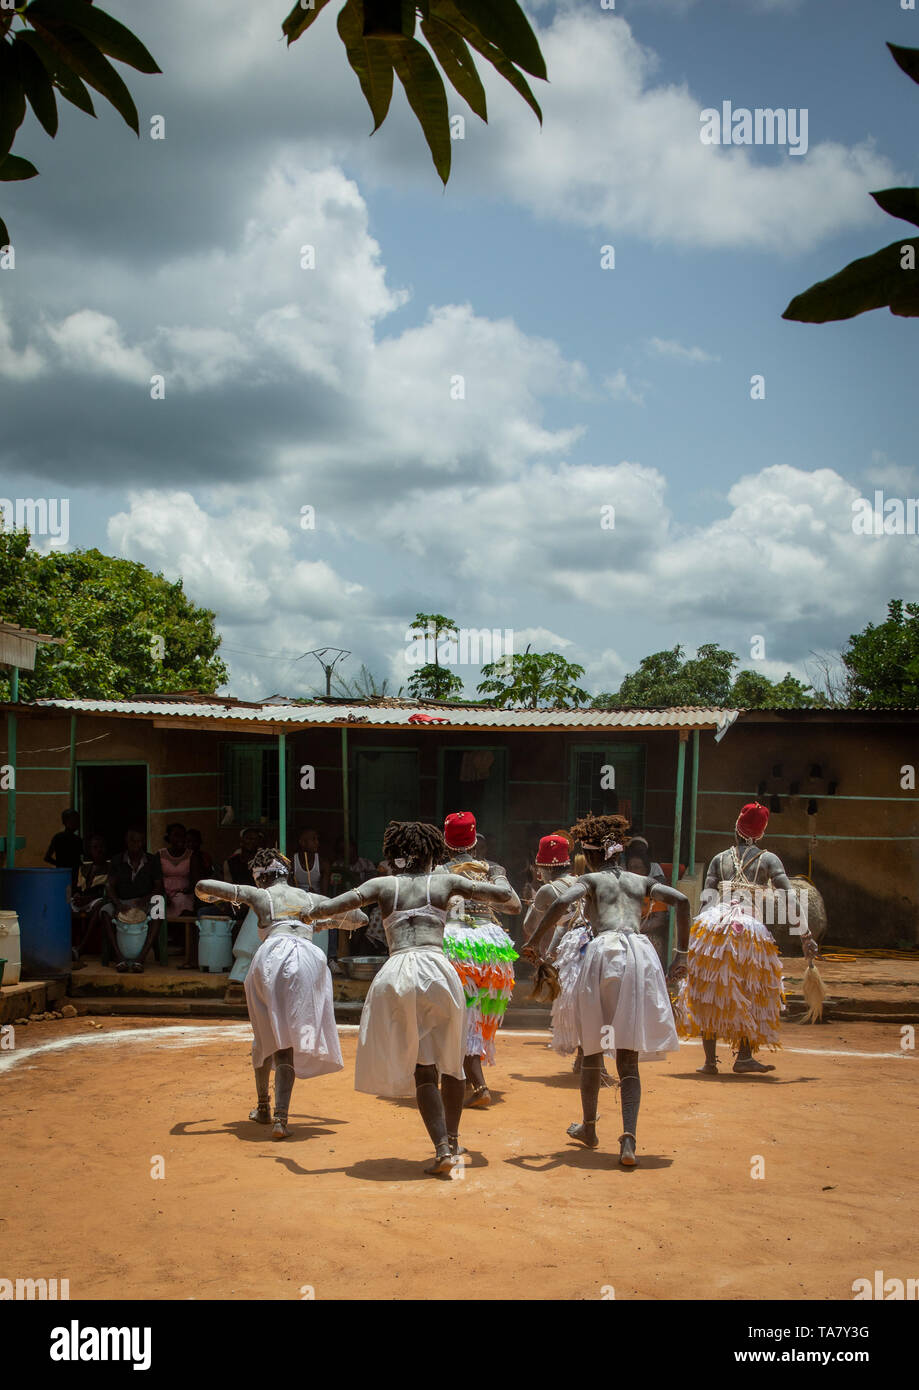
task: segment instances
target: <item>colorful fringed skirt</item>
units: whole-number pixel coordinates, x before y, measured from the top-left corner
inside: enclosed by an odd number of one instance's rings
[[[765,926],[737,906],[729,907],[719,904],[702,912],[693,924],[689,945],[686,980],[673,1004],[679,1033],[684,1037],[712,1036],[722,1039],[736,1049],[745,1039],[754,1051],[761,1047],[779,1049],[780,1015],[784,1008],[782,964],[774,938]]]
[[[510,936],[495,923],[487,919],[479,919],[470,915],[464,920],[448,919],[444,934],[444,951],[459,975],[466,999],[466,1055],[482,1057],[485,1063],[494,1065],[496,1033],[501,1024],[514,988],[513,962],[518,956]]]

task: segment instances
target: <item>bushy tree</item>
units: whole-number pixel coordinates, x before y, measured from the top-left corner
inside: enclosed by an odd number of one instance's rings
[[[736,655],[714,644],[702,644],[693,658],[685,659],[682,645],[644,657],[636,671],[625,677],[618,692],[598,695],[593,702],[593,708],[644,708],[689,706],[757,708],[810,706],[815,703],[813,690],[787,672],[781,682],[774,682],[764,675],[750,670],[742,670],[733,678],[733,670],[739,663]]]
[[[855,706],[919,706],[919,603],[905,603],[898,599],[889,601],[887,621],[877,625],[870,623],[863,631],[850,637],[848,647],[842,654],[842,660],[849,674],[850,701]]]
[[[416,699],[448,700],[462,691],[464,683],[459,676],[439,664],[441,644],[459,632],[456,621],[441,614],[427,614],[418,612],[408,630],[418,632],[419,640],[433,645],[434,661],[422,664],[411,676],[408,683],[409,694]]]
[[[538,654],[527,651],[523,654],[514,654],[509,661],[507,656],[482,667],[482,680],[477,689],[478,693],[492,696],[494,703],[500,707],[513,705],[536,709],[541,705],[553,708],[582,705],[589,699],[588,693],[575,683],[584,673],[584,667],[570,662],[557,653]]]
[[[221,640],[214,630],[214,613],[191,603],[180,581],[173,583],[136,562],[107,556],[94,549],[40,555],[29,547],[29,535],[23,531],[0,531],[0,618],[63,639],[63,645],[38,647],[34,672],[21,672],[20,698],[127,698],[143,693],[165,693],[193,688],[211,694],[227,679],[226,667],[217,654]],[[9,674],[0,667],[0,692],[9,698]]]

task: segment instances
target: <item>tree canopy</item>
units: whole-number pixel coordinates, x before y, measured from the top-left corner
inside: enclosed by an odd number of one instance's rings
[[[141,693],[166,693],[193,688],[211,694],[228,679],[226,667],[217,654],[221,641],[214,629],[214,613],[191,603],[180,581],[172,583],[137,562],[110,557],[94,549],[42,555],[31,549],[26,531],[0,531],[0,618],[64,639],[62,646],[43,646],[37,650],[35,672],[21,672],[20,698],[128,698]],[[0,693],[9,698],[9,674],[0,667]]]
[[[877,625],[869,623],[863,631],[850,637],[848,646],[841,658],[847,670],[849,679],[849,702],[854,706],[919,706],[919,603],[905,603],[898,599],[889,601],[887,621]]]
[[[409,627],[409,631],[416,632],[422,649],[430,645],[433,649],[434,661],[421,664],[413,673],[408,682],[409,693],[414,699],[449,700],[460,693],[463,688],[463,680],[457,675],[441,665],[439,660],[442,642],[460,631],[456,622],[442,614],[429,614],[418,612]]]
[[[789,673],[779,682],[774,682],[764,675],[748,669],[742,670],[734,678],[733,671],[740,661],[735,654],[714,644],[705,644],[699,647],[694,658],[685,659],[682,645],[644,657],[636,671],[626,676],[618,692],[599,695],[593,701],[593,708],[637,708],[691,706],[759,708],[812,706],[818,701],[814,691]]]
[[[584,673],[584,667],[570,662],[557,653],[539,654],[528,652],[521,654],[514,654],[509,662],[506,656],[497,661],[484,665],[481,672],[483,679],[477,688],[478,693],[492,696],[495,704],[500,707],[512,704],[534,709],[544,705],[554,708],[579,705],[587,702],[589,695],[575,683]]]

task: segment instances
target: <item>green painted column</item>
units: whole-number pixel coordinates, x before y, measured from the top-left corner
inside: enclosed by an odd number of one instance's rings
[[[287,835],[287,785],[286,762],[286,733],[278,733],[278,817],[279,821],[278,836],[279,841],[278,846],[281,853],[286,855]]]
[[[76,768],[76,749],[77,717],[74,713],[70,720],[70,786],[69,803],[72,808],[76,808],[77,783]]]
[[[681,731],[679,735],[674,818],[674,833],[673,840],[671,885],[675,887],[679,879],[679,871],[686,754],[688,731]],[[675,911],[671,908],[669,914],[668,947],[668,966],[673,956],[675,933]]]
[[[694,874],[696,866],[696,849],[697,807],[699,772],[700,742],[700,730],[693,730],[693,751],[690,802],[690,822],[688,871],[690,875]]]
[[[11,712],[8,717],[8,763],[12,771],[7,796],[7,843],[6,868],[15,868],[16,813],[17,741],[17,716]],[[19,699],[19,671],[17,667],[11,667],[11,690],[10,695],[11,703],[17,703]]]
[[[345,862],[350,863],[349,848],[350,844],[349,807],[349,760],[347,728],[342,725],[341,734],[342,766],[342,796],[343,818],[343,831],[345,850]]]

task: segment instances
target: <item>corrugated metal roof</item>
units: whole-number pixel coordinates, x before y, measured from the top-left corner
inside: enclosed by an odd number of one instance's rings
[[[358,703],[294,705],[226,705],[217,700],[213,703],[158,700],[136,700],[42,699],[34,702],[34,706],[71,712],[147,718],[172,722],[220,721],[280,725],[368,725],[398,727],[455,727],[506,729],[610,728],[627,729],[645,728],[722,730],[732,725],[739,711],[731,709],[689,707],[645,710],[533,710],[413,705],[409,703]]]

